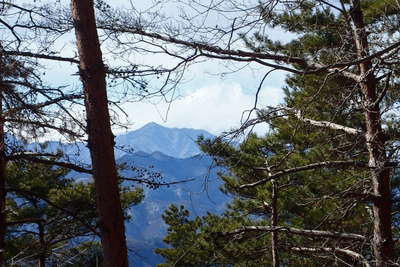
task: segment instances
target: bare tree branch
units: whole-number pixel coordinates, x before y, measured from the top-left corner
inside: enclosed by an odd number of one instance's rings
[[[15,51],[3,50],[5,51],[1,51],[1,53],[6,55],[13,56],[19,56],[30,57],[34,58],[51,60],[63,62],[67,62],[77,64],[79,64],[79,60],[75,59],[76,58],[71,58],[59,56],[55,56],[47,54],[41,54],[29,52]]]
[[[235,50],[225,49],[202,42],[188,41],[180,39],[170,36],[146,31],[142,28],[138,27],[130,27],[126,25],[113,25],[111,26],[102,24],[104,25],[99,25],[100,29],[123,33],[130,33],[155,39],[199,50],[204,55],[210,57],[216,57],[238,61],[253,61],[265,65],[261,60],[271,60],[288,64],[298,64],[305,67],[307,71],[303,72],[289,68],[285,69],[290,72],[307,74],[324,72],[326,71],[341,74],[358,82],[363,78],[355,73],[345,71],[346,68],[357,65],[363,62],[378,58],[395,49],[400,47],[400,41],[393,44],[373,54],[352,61],[325,65],[302,58],[276,54],[251,52],[242,50]],[[267,63],[268,66],[281,69],[282,65]],[[211,54],[204,53],[204,51],[210,52]]]
[[[362,255],[358,253],[348,249],[336,248],[320,247],[320,248],[300,247],[292,247],[291,250],[297,252],[319,253],[323,252],[326,253],[340,253],[349,256],[358,260],[366,267],[371,267],[371,266],[367,259]]]
[[[339,131],[342,131],[350,135],[363,136],[364,133],[361,130],[341,125],[327,121],[319,121],[307,118],[304,117],[300,110],[298,110],[291,108],[286,108],[284,109],[288,111],[295,115],[296,118],[305,123],[308,123],[313,126],[317,127],[326,128]]]
[[[323,238],[345,239],[349,240],[358,241],[364,241],[367,239],[363,236],[358,234],[348,233],[335,232],[331,231],[309,230],[302,229],[290,227],[280,226],[244,226],[240,228],[232,231],[222,233],[222,235],[232,235],[244,233],[249,232],[284,232],[304,236]]]
[[[56,130],[60,133],[64,133],[68,134],[72,136],[78,136],[82,137],[85,135],[79,134],[69,129],[63,127],[59,127],[54,125],[51,125],[50,123],[34,121],[30,120],[18,119],[10,118],[6,118],[8,119],[4,119],[4,121],[9,122],[18,123],[24,125],[31,125],[44,128]]]
[[[72,94],[68,95],[66,95],[46,101],[39,103],[33,104],[21,103],[23,104],[22,106],[18,106],[8,109],[4,114],[4,116],[8,116],[12,115],[16,112],[29,109],[30,110],[34,111],[41,108],[54,104],[58,104],[59,102],[67,100],[82,99],[83,97],[82,95]]]
[[[47,165],[52,165],[61,167],[76,171],[78,172],[92,174],[92,170],[88,169],[85,168],[75,164],[67,162],[60,162],[60,161],[43,158],[36,157],[29,154],[23,153],[17,153],[17,154],[6,156],[6,160],[11,161],[24,160],[32,162],[39,163]]]
[[[268,182],[272,179],[276,179],[284,175],[290,174],[302,171],[312,170],[321,168],[330,167],[350,167],[365,168],[369,168],[368,164],[364,162],[358,161],[354,161],[350,160],[348,161],[329,161],[314,163],[308,165],[297,167],[287,169],[279,171],[265,178],[253,183],[240,185],[238,188],[241,189],[254,187]],[[258,168],[256,169],[263,170],[267,170],[264,168]]]

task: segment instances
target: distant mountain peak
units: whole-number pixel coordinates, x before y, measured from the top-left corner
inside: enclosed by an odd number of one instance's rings
[[[183,131],[196,131],[205,133],[208,135],[213,135],[205,130],[193,128],[185,127],[171,127],[165,126],[161,124],[154,122],[150,122],[148,123],[147,123],[143,126],[142,127],[137,129],[136,131],[152,128],[158,128],[170,131],[176,131],[174,130]],[[135,131],[130,131],[133,132]]]
[[[216,137],[206,131],[202,130],[187,128],[170,128],[151,122],[137,130],[126,132],[115,137],[116,144],[115,155],[117,159],[125,155],[134,153],[143,152],[143,156],[150,156],[157,151],[161,154],[152,155],[159,159],[167,157],[172,157],[181,159],[192,157],[201,153],[196,141],[200,135],[210,138]],[[62,143],[53,141],[47,143],[46,151],[54,153],[60,149],[67,155],[69,160],[86,164],[90,164],[90,154],[86,144],[82,142],[72,143]],[[31,143],[26,146],[33,151],[42,145],[39,143]]]
[[[201,135],[205,136],[207,138],[213,138],[216,137],[206,131],[202,130],[187,128],[169,128],[158,124],[154,122],[149,122],[141,128],[134,131],[131,131],[116,137],[117,146],[124,146],[132,149],[136,152],[141,151],[151,154],[155,152],[160,152],[167,156],[179,158],[187,158],[202,153],[196,143],[197,138]],[[125,153],[119,153],[118,157],[123,156]]]
[[[139,129],[139,130],[145,128],[153,128],[155,127],[166,128],[166,127],[155,122],[150,122],[146,124],[140,128]]]
[[[156,159],[161,160],[168,160],[172,158],[172,157],[165,154],[159,151],[156,151],[152,153],[151,156]]]

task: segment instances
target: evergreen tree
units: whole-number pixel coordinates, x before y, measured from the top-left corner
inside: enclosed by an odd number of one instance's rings
[[[9,264],[33,264],[38,261],[39,266],[57,266],[62,263],[67,263],[75,267],[78,262],[85,266],[95,266],[94,261],[100,263],[102,256],[99,245],[99,222],[95,207],[96,206],[94,185],[90,182],[78,183],[72,179],[64,177],[70,170],[47,165],[29,163],[21,161],[9,165],[7,172],[7,181],[8,195],[7,204],[8,216],[7,221],[9,225],[7,236],[7,242],[6,257]],[[132,189],[121,187],[123,207],[125,211],[132,205],[138,204],[143,196],[141,189]],[[129,219],[128,214],[124,216]]]
[[[397,239],[398,226],[397,205],[392,205],[398,194],[396,166],[398,149],[398,117],[389,111],[395,111],[399,100],[398,65],[380,63],[385,59],[367,60],[361,59],[393,44],[392,33],[398,25],[398,7],[394,1],[342,1],[342,6],[321,1],[282,1],[280,11],[265,12],[264,6],[260,3],[260,11],[266,23],[272,27],[280,27],[297,35],[293,40],[285,44],[273,40],[262,34],[257,33],[252,37],[242,36],[246,44],[259,58],[274,59],[279,62],[285,58],[292,68],[286,81],[284,105],[259,110],[257,119],[248,122],[247,126],[262,122],[269,123],[269,131],[263,138],[252,134],[238,149],[221,140],[199,140],[203,150],[214,157],[219,165],[226,167],[230,172],[220,175],[225,183],[223,190],[234,197],[226,212],[220,216],[211,215],[194,219],[202,221],[195,232],[211,243],[220,259],[203,257],[203,264],[213,261],[223,263],[225,259],[238,266],[301,266],[394,266],[398,260],[398,247],[394,246],[393,239]],[[201,255],[201,249],[194,251],[171,242],[173,248],[158,251],[171,263],[182,262],[191,254]],[[180,229],[169,227],[175,234],[169,233],[165,240],[179,236]],[[187,251],[188,255],[172,256],[180,250]],[[201,239],[197,236],[191,240],[194,245]],[[221,54],[234,52],[222,50],[214,53]]]
[[[97,206],[99,216],[102,222],[100,226],[102,244],[104,255],[104,267],[110,267],[115,266],[128,267],[128,256],[125,233],[124,219],[122,209],[121,199],[118,186],[118,177],[114,151],[115,142],[111,127],[111,119],[108,108],[108,102],[106,78],[106,68],[103,62],[102,53],[96,25],[94,2],[93,0],[84,1],[72,0],[71,5],[72,16],[76,35],[77,48],[80,60],[79,71],[81,80],[83,84],[83,92],[85,96],[85,103],[87,122],[88,147],[90,151],[91,159],[93,167],[93,177],[95,182]]]

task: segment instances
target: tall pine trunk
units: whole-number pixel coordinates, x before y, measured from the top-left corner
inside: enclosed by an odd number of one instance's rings
[[[6,175],[5,170],[6,166],[5,149],[5,144],[4,121],[4,117],[0,114],[0,266],[5,266],[5,257],[4,259],[5,249],[6,221]],[[0,113],[2,112],[2,95],[0,91]]]
[[[5,252],[5,246],[6,226],[7,228],[6,221],[6,193],[7,195],[6,186],[6,171],[5,173],[6,165],[6,155],[5,132],[4,127],[3,104],[3,91],[5,88],[3,82],[3,73],[0,72],[0,266],[5,266],[5,260],[4,256]],[[1,59],[2,55],[0,53],[0,64],[3,63]]]
[[[88,146],[90,150],[94,175],[96,194],[97,207],[99,214],[101,235],[104,257],[104,267],[123,267],[128,266],[127,251],[124,227],[124,220],[120,200],[117,174],[114,153],[114,137],[111,130],[106,88],[106,77],[99,40],[96,27],[93,0],[72,0],[72,13],[76,35],[78,51],[80,58],[80,77],[83,83],[84,88],[87,122]]]
[[[387,160],[385,145],[385,134],[382,128],[381,117],[381,113],[378,102],[377,82],[370,59],[359,63],[360,75],[363,78],[360,84],[364,99],[365,112],[364,113],[366,132],[365,136],[369,155],[369,167],[373,168],[372,175],[372,186],[375,197],[373,205],[374,224],[373,235],[373,250],[376,261],[376,266],[392,266],[393,254],[392,223],[391,206],[392,208],[391,185],[391,180],[392,170],[387,167]],[[368,56],[368,40],[360,4],[360,0],[351,0],[353,8],[350,12],[351,18],[354,24],[354,35],[358,57],[361,58]]]
[[[42,222],[40,222],[36,225],[38,226],[39,234],[40,248],[40,252],[38,262],[38,267],[45,267],[46,265],[46,250],[45,239],[44,226]]]
[[[278,225],[278,221],[277,202],[278,198],[277,185],[275,181],[275,179],[271,179],[272,190],[271,199],[271,226],[273,227],[277,227]],[[276,231],[272,231],[271,236],[272,259],[272,267],[279,267],[280,263],[279,264],[278,245],[278,232]]]

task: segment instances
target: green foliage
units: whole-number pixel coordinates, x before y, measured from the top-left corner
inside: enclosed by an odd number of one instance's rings
[[[167,260],[164,264],[157,265],[161,267],[176,266],[190,266],[194,267],[205,266],[229,266],[227,263],[220,262],[219,255],[216,254],[217,251],[215,245],[210,240],[208,234],[202,231],[207,229],[203,226],[208,222],[204,222],[201,218],[197,217],[191,220],[189,217],[189,211],[182,206],[179,207],[172,205],[166,210],[163,216],[164,221],[169,225],[168,234],[163,241],[172,248],[162,248],[156,249],[156,253],[160,254]]]
[[[17,162],[9,165],[7,172],[7,184],[8,192],[7,205],[8,213],[7,253],[6,258],[15,262],[20,262],[24,264],[32,264],[43,257],[49,266],[54,266],[63,262],[68,262],[72,266],[95,266],[94,262],[101,262],[101,252],[99,248],[97,232],[99,227],[97,218],[94,183],[77,183],[65,177],[69,170],[52,166],[22,162]],[[123,207],[125,211],[132,205],[138,204],[143,197],[143,191],[139,189],[129,189],[121,186]],[[89,265],[83,264],[84,261]],[[89,240],[97,240],[93,242]]]
[[[212,140],[199,139],[202,150],[213,157],[218,165],[227,169],[219,176],[224,182],[222,190],[233,197],[224,214],[218,216],[210,214],[201,218],[189,219],[188,212],[184,213],[185,220],[181,225],[190,226],[190,230],[173,222],[183,215],[177,211],[172,212],[172,208],[165,213],[164,220],[170,227],[165,241],[171,248],[157,250],[166,260],[166,266],[183,263],[195,259],[202,267],[212,263],[239,266],[272,266],[271,233],[263,231],[236,231],[246,226],[271,226],[272,185],[268,180],[271,174],[283,172],[276,179],[278,221],[277,225],[284,228],[313,229],[363,235],[368,240],[361,242],[332,238],[297,235],[289,232],[278,232],[278,248],[281,266],[360,266],[360,262],[348,256],[329,253],[296,253],[294,248],[332,248],[341,247],[349,249],[370,259],[372,254],[371,242],[373,225],[370,200],[362,197],[372,191],[370,170],[356,166],[327,166],[299,171],[287,171],[299,167],[324,162],[345,161],[368,162],[368,153],[365,141],[359,136],[354,136],[326,127],[318,127],[298,119],[296,112],[289,112],[279,107],[260,110],[257,117],[269,125],[269,132],[264,136],[251,135],[237,148],[220,139]],[[287,1],[282,3],[278,12],[266,12],[260,2],[260,10],[266,24],[294,33],[296,37],[287,43],[275,41],[258,32],[252,38],[242,37],[249,49],[260,53],[276,54],[309,59],[324,65],[356,60],[357,53],[347,18],[321,1]],[[322,72],[305,75],[288,75],[284,89],[285,95],[283,107],[302,112],[301,116],[312,120],[329,122],[365,131],[364,100],[356,82],[338,72]],[[370,40],[379,40],[381,48],[389,39],[382,38],[382,34],[389,33],[398,25],[398,7],[393,0],[383,1],[361,1]],[[392,75],[378,81],[377,92],[390,88],[381,103],[382,111],[397,109],[399,97],[398,66],[391,69]],[[383,117],[382,125],[386,129],[388,150],[395,154],[399,135],[399,123],[398,116],[388,113]],[[393,181],[394,198],[398,192],[398,174]],[[398,218],[394,218],[393,231],[398,236]],[[306,66],[291,64],[293,68],[307,72]],[[268,181],[257,186],[242,187],[261,180]],[[203,241],[208,245],[197,245]],[[350,67],[348,71],[356,71]]]
[[[66,260],[65,266],[70,267],[80,267],[84,266],[97,267],[102,266],[102,262],[103,258],[101,246],[99,242],[92,242],[83,242],[69,250],[67,255],[63,255]]]
[[[351,138],[335,136],[332,132],[300,126],[295,119],[278,119],[271,121],[271,133],[263,138],[253,134],[237,149],[222,141],[199,140],[203,150],[213,156],[219,165],[229,169],[229,173],[223,173],[219,176],[225,183],[222,190],[234,197],[225,213],[221,216],[211,215],[189,220],[188,212],[172,206],[163,217],[170,229],[164,241],[172,248],[156,250],[167,260],[164,266],[171,266],[178,262],[178,266],[192,266],[188,263],[199,263],[193,266],[208,266],[213,263],[219,266],[231,265],[238,266],[271,266],[270,233],[256,232],[228,235],[221,234],[239,229],[244,226],[270,226],[271,206],[271,183],[247,189],[239,189],[240,185],[251,183],[267,178],[267,174],[260,170],[267,160],[269,165],[278,166],[277,171],[323,161],[336,160],[365,159],[365,155],[359,154],[362,149]],[[279,190],[277,207],[279,214],[279,225],[304,229],[314,229],[356,233],[368,236],[371,230],[371,220],[366,205],[342,197],[345,190],[362,193],[367,186],[368,172],[352,169],[323,168],[315,170],[300,172],[280,177],[277,183]],[[335,265],[335,259],[325,256],[317,261],[310,255],[299,255],[287,252],[287,247],[305,246],[306,247],[333,246],[339,241],[298,236],[283,232],[279,237],[281,262],[293,266],[318,266],[323,263],[329,266]],[[304,98],[298,97],[299,92],[288,92],[286,100],[295,103]],[[357,247],[352,242],[340,241],[342,245]],[[338,150],[348,143],[350,148],[342,153]],[[365,253],[370,253],[370,248],[366,245],[363,249]],[[329,115],[316,112],[312,115],[320,116]],[[352,121],[357,122],[360,118],[353,116]],[[346,259],[350,263],[354,263],[353,259]],[[310,111],[314,108],[311,104]]]

